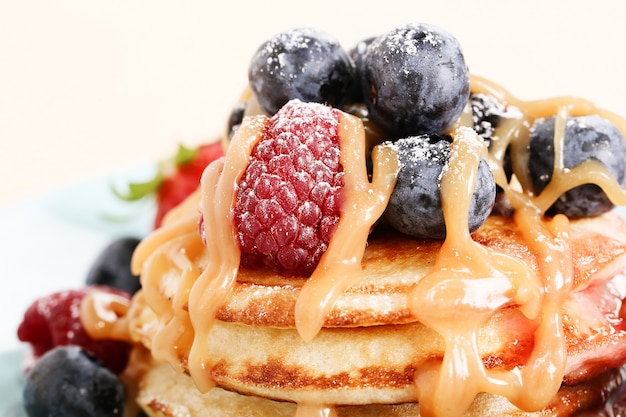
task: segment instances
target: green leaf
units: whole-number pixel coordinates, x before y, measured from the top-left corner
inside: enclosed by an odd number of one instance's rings
[[[195,159],[198,152],[198,148],[190,148],[186,147],[182,144],[179,144],[178,150],[174,158],[174,162],[176,166],[180,166],[190,162]]]
[[[126,201],[136,201],[157,193],[166,176],[166,173],[177,167],[188,163],[194,160],[198,153],[198,148],[189,148],[180,143],[175,156],[166,161],[161,162],[158,166],[157,172],[154,177],[150,181],[129,183],[126,190],[121,191],[112,186],[112,191],[119,199]]]
[[[153,179],[145,182],[129,183],[126,192],[122,192],[113,187],[112,188],[113,193],[119,198],[126,201],[136,201],[153,194],[158,190],[164,179],[162,174],[159,170]]]

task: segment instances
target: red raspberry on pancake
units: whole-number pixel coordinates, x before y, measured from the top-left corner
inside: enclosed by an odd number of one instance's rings
[[[239,182],[234,209],[234,221],[241,250],[242,265],[253,268],[264,265],[286,276],[309,276],[315,268],[326,249],[339,219],[343,193],[343,168],[340,161],[339,132],[340,111],[318,103],[306,103],[293,99],[265,123],[261,138],[252,150],[248,166]]]

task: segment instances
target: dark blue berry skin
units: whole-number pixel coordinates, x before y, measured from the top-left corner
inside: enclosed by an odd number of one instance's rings
[[[400,168],[396,185],[391,195],[384,217],[392,226],[402,233],[420,238],[444,239],[446,235],[446,228],[441,204],[440,189],[441,173],[449,158],[451,138],[447,136],[433,135],[422,135],[398,140],[394,142],[399,154]],[[470,232],[477,230],[489,216],[495,202],[496,190],[494,177],[486,161],[482,159],[479,165],[474,193],[471,201],[468,225]]]
[[[261,45],[253,56],[250,64],[248,73],[250,86],[261,106],[270,115],[274,114],[291,99],[299,99],[306,102],[320,102],[340,109],[352,93],[355,76],[354,64],[347,53],[333,37],[322,31],[314,28],[296,28],[276,35]]]
[[[503,117],[507,111],[507,107],[492,96],[485,94],[470,93],[469,103],[472,113],[473,128],[478,135],[483,138],[488,148],[491,147],[495,132]],[[507,149],[503,161],[503,168],[508,181],[512,176],[512,168],[510,156],[510,149]],[[501,187],[497,187],[498,192],[502,191]]]
[[[351,101],[359,103],[363,101],[363,88],[361,82],[361,75],[363,71],[364,61],[364,56],[366,55],[369,45],[377,38],[373,37],[369,37],[359,42],[352,48],[348,51],[349,57],[353,60],[355,68],[355,75],[353,91]]]
[[[364,99],[372,119],[394,139],[413,135],[447,133],[461,115],[469,97],[469,73],[458,41],[449,33],[435,26],[423,24],[409,24],[393,30],[376,38],[369,46],[363,60],[363,69],[360,73]]]
[[[232,108],[229,116],[227,122],[227,130],[228,140],[231,140],[238,127],[240,126],[242,122],[244,117],[247,104],[246,102],[239,102]]]
[[[23,405],[29,417],[107,417],[122,416],[125,397],[124,387],[118,377],[101,364],[92,356],[79,347],[70,345],[56,348],[43,355],[26,374],[23,396]]]
[[[113,241],[107,246],[103,250],[93,263],[87,274],[86,281],[86,285],[100,285],[112,287],[128,293],[132,295],[141,288],[139,277],[133,274],[130,269],[131,257],[140,240],[133,237],[123,237]]]
[[[614,177],[622,188],[626,186],[626,142],[622,133],[616,126],[609,121],[596,115],[567,118],[566,122],[563,161],[565,168],[572,168],[589,159],[595,159],[602,163]],[[555,117],[536,120],[530,132],[529,160],[528,166],[535,193],[539,195],[551,180],[554,164],[554,151]],[[597,216],[612,209],[614,206],[601,188],[594,184],[586,184],[575,187],[563,194],[549,209],[547,215],[564,214],[571,218],[580,218]]]
[[[490,145],[492,137],[501,119],[501,117],[505,111],[505,106],[493,97],[485,94],[479,94],[471,93],[469,100],[472,112],[473,127],[477,134],[485,140],[488,146]]]

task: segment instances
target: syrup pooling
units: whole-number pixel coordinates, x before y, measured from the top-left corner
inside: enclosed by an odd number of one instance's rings
[[[528,301],[536,299],[524,313],[530,318],[538,317],[541,321],[535,335],[535,343],[530,357],[526,365],[511,372],[496,374],[485,369],[477,349],[477,328],[496,310],[515,300],[507,297],[507,290],[517,289],[523,278],[510,287],[491,282],[479,291],[479,299],[496,301],[494,305],[484,307],[466,302],[475,291],[466,281],[509,274],[515,268],[497,266],[495,253],[487,254],[474,245],[465,229],[467,206],[471,193],[463,195],[450,172],[465,167],[465,172],[459,176],[471,184],[477,165],[469,153],[455,161],[451,157],[449,170],[442,180],[442,201],[448,234],[433,271],[418,283],[412,299],[413,310],[419,320],[438,331],[447,342],[443,361],[425,364],[418,372],[416,382],[420,401],[425,416],[461,416],[479,391],[501,394],[524,410],[537,410],[546,406],[559,389],[565,369],[566,351],[561,314],[563,302],[571,288],[572,272],[568,235],[569,221],[562,214],[549,221],[542,214],[563,192],[581,184],[591,182],[600,185],[614,203],[623,205],[625,192],[601,164],[591,161],[572,169],[565,169],[562,162],[565,121],[569,114],[599,114],[611,120],[623,131],[624,121],[613,114],[598,109],[586,100],[566,98],[528,102],[518,100],[504,90],[479,77],[472,77],[473,91],[492,95],[502,102],[519,108],[520,112],[508,112],[496,132],[490,155],[490,161],[497,183],[502,187],[515,209],[515,219],[531,249],[539,261],[539,273],[520,270],[530,288],[519,292]],[[558,114],[555,132],[555,171],[552,182],[539,198],[528,192],[530,183],[526,174],[528,129],[534,118],[554,115]],[[522,191],[508,183],[502,167],[506,150],[509,144],[516,153],[514,160],[518,162],[516,172],[522,185]],[[481,264],[494,266],[493,270],[482,275]],[[461,400],[455,403],[448,400],[453,397]],[[490,295],[488,291],[496,291],[496,296]]]

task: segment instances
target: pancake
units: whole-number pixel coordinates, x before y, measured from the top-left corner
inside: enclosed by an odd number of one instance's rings
[[[149,417],[189,417],[193,416],[214,417],[291,417],[295,415],[296,405],[292,403],[274,401],[263,398],[243,395],[222,389],[216,388],[205,394],[200,394],[186,375],[177,373],[168,365],[157,365],[148,372],[142,381],[142,388],[137,399],[142,408]],[[564,386],[546,409],[535,412],[523,412],[502,397],[486,394],[479,394],[463,417],[555,417],[576,415],[592,417],[619,415],[616,413],[623,410],[623,405],[617,404],[613,406],[596,408],[597,403],[602,403],[612,396],[617,386],[623,384],[626,370],[621,368],[608,371],[587,382],[576,386]],[[340,406],[336,409],[338,417],[421,417],[418,403],[395,405]],[[616,414],[610,414],[613,410]]]
[[[205,368],[218,387],[247,396],[301,404],[314,403],[323,398],[325,403],[342,405],[391,404],[416,403],[418,399],[415,387],[416,371],[444,357],[445,342],[440,334],[418,321],[407,304],[411,289],[432,269],[443,242],[413,239],[384,228],[370,236],[362,262],[363,278],[343,293],[325,320],[323,328],[312,341],[304,341],[297,332],[294,315],[295,305],[305,280],[240,268],[232,290],[217,312],[208,339]],[[626,224],[618,214],[611,212],[602,216],[569,222],[573,285],[560,313],[564,324],[568,358],[563,380],[566,386],[577,386],[582,393],[584,383],[623,363],[626,358],[626,335],[623,331],[621,301],[626,293],[626,277],[616,272],[626,269]],[[149,288],[160,288],[159,299],[169,303],[158,315],[146,303],[146,290],[134,299],[134,308],[139,312],[132,324],[134,338],[141,341],[159,361],[169,361],[190,385],[188,353],[191,348],[193,329],[185,327],[189,315],[187,305],[179,300],[184,284],[186,266],[206,264],[208,255],[200,239],[184,239],[190,246],[178,247],[167,255],[178,262],[167,262],[169,269],[163,270]],[[477,331],[477,344],[482,362],[489,372],[512,372],[525,366],[533,352],[535,334],[539,326],[537,318],[527,318],[513,301],[499,309]],[[491,216],[472,238],[477,244],[523,261],[531,269],[537,269],[537,260],[511,217]],[[182,408],[187,402],[176,402],[180,395],[153,394],[164,370],[157,365],[141,383],[140,398],[153,398],[142,402],[146,404],[175,402]],[[484,397],[482,403],[506,403],[516,412],[520,411],[504,398],[492,395]],[[294,408],[279,402],[271,406],[290,410]],[[180,343],[172,343],[176,334]],[[200,393],[187,393],[195,398]]]

